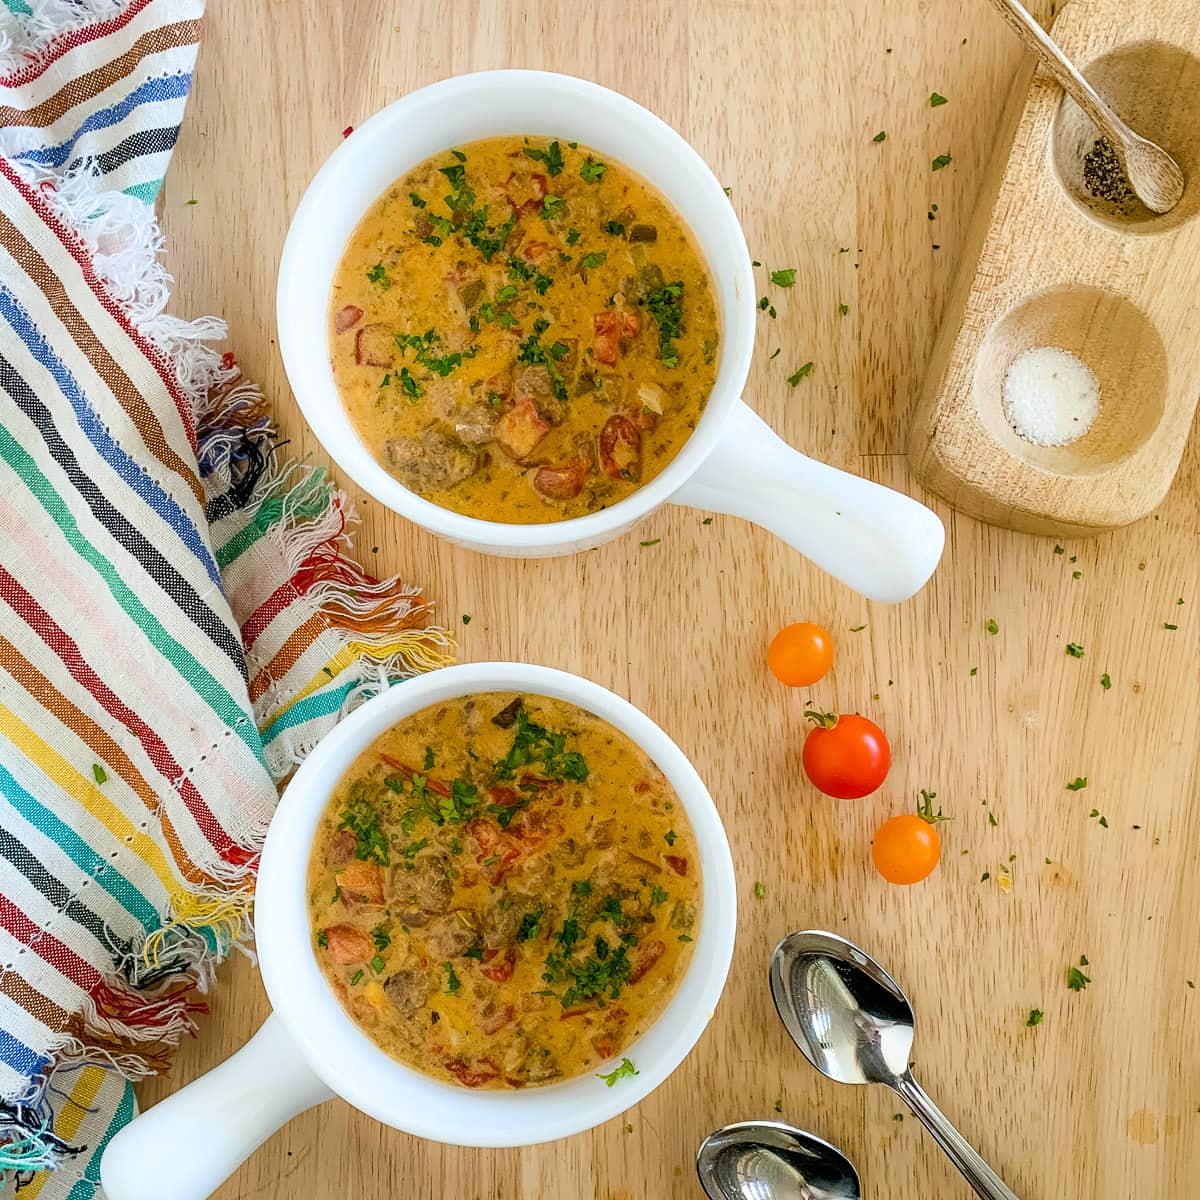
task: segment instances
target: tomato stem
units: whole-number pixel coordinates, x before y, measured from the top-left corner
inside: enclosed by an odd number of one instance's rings
[[[816,726],[827,729],[831,729],[835,727],[840,719],[838,714],[812,709],[808,709],[804,711],[804,717],[813,722]]]
[[[936,792],[920,789],[920,798],[917,805],[917,815],[930,824],[935,826],[937,822],[954,819],[943,814],[940,805],[936,814],[933,811],[932,803],[936,796]]]

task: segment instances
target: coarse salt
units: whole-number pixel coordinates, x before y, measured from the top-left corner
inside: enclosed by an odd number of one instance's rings
[[[1072,353],[1056,347],[1042,346],[1026,350],[1013,361],[1004,380],[1003,401],[1006,419],[1019,436],[1035,445],[1060,446],[1075,441],[1088,431],[1100,410],[1100,389],[1096,377],[1087,365]]]

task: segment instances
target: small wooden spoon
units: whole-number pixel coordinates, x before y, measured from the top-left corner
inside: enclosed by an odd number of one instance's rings
[[[1180,167],[1170,155],[1156,144],[1142,137],[1127,126],[1098,94],[1058,46],[1018,0],[991,0],[999,12],[1031,48],[1068,94],[1083,110],[1111,145],[1136,195],[1147,208],[1156,213],[1167,213],[1178,203],[1184,191],[1185,179]]]

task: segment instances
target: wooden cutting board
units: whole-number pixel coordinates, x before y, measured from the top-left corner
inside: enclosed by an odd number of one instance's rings
[[[635,535],[579,558],[519,564],[453,550],[366,502],[357,542],[367,561],[425,584],[468,659],[519,657],[584,673],[628,696],[670,731],[708,782],[728,826],[740,882],[739,940],[729,986],[711,1027],[673,1079],[623,1119],[562,1143],[510,1152],[469,1151],[418,1142],[332,1102],[277,1134],[219,1193],[220,1200],[388,1200],[396,1195],[477,1200],[693,1200],[695,1145],[719,1123],[776,1113],[845,1147],[875,1200],[959,1200],[969,1193],[914,1121],[884,1092],[837,1087],[800,1060],[776,1020],[765,984],[769,950],[788,930],[821,925],[860,940],[905,983],[917,1007],[916,1075],[1025,1200],[1186,1200],[1200,1193],[1200,1077],[1196,1049],[1200,972],[1200,775],[1200,559],[1196,556],[1200,459],[1194,437],[1157,518],[1095,539],[1051,542],[981,524],[935,502],[949,529],[946,556],[930,587],[902,607],[869,606],[814,571],[778,541],[733,519],[662,510]],[[778,318],[763,315],[747,401],[806,452],[919,495],[905,455],[911,412],[1020,57],[1019,46],[982,0],[677,0],[527,0],[520,4],[469,0],[278,0],[210,5],[195,88],[162,202],[178,314],[223,313],[244,369],[272,395],[291,451],[321,456],[289,396],[274,344],[274,271],[291,209],[342,131],[404,91],[457,71],[514,64],[576,72],[629,93],[680,128],[727,182]],[[819,619],[838,637],[838,665],[812,698],[874,715],[891,734],[895,766],[883,791],[861,802],[836,803],[813,794],[799,771],[802,696],[785,691],[764,670],[765,642],[784,622]],[[869,839],[885,817],[909,806],[924,786],[951,812],[939,872],[914,889],[891,889],[870,868]],[[140,1088],[149,1104],[240,1046],[266,1013],[257,973],[239,957],[222,972],[201,1037],[183,1047],[171,1077]],[[1078,995],[1065,989],[1065,968],[1086,953],[1093,983]],[[766,270],[797,267],[791,291],[767,287]],[[814,371],[791,389],[785,379],[808,360]]]

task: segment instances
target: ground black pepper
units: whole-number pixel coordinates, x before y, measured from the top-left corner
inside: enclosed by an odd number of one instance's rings
[[[1099,137],[1086,155],[1083,164],[1083,182],[1090,195],[1113,204],[1123,212],[1128,212],[1136,197],[1115,151],[1106,137]]]

